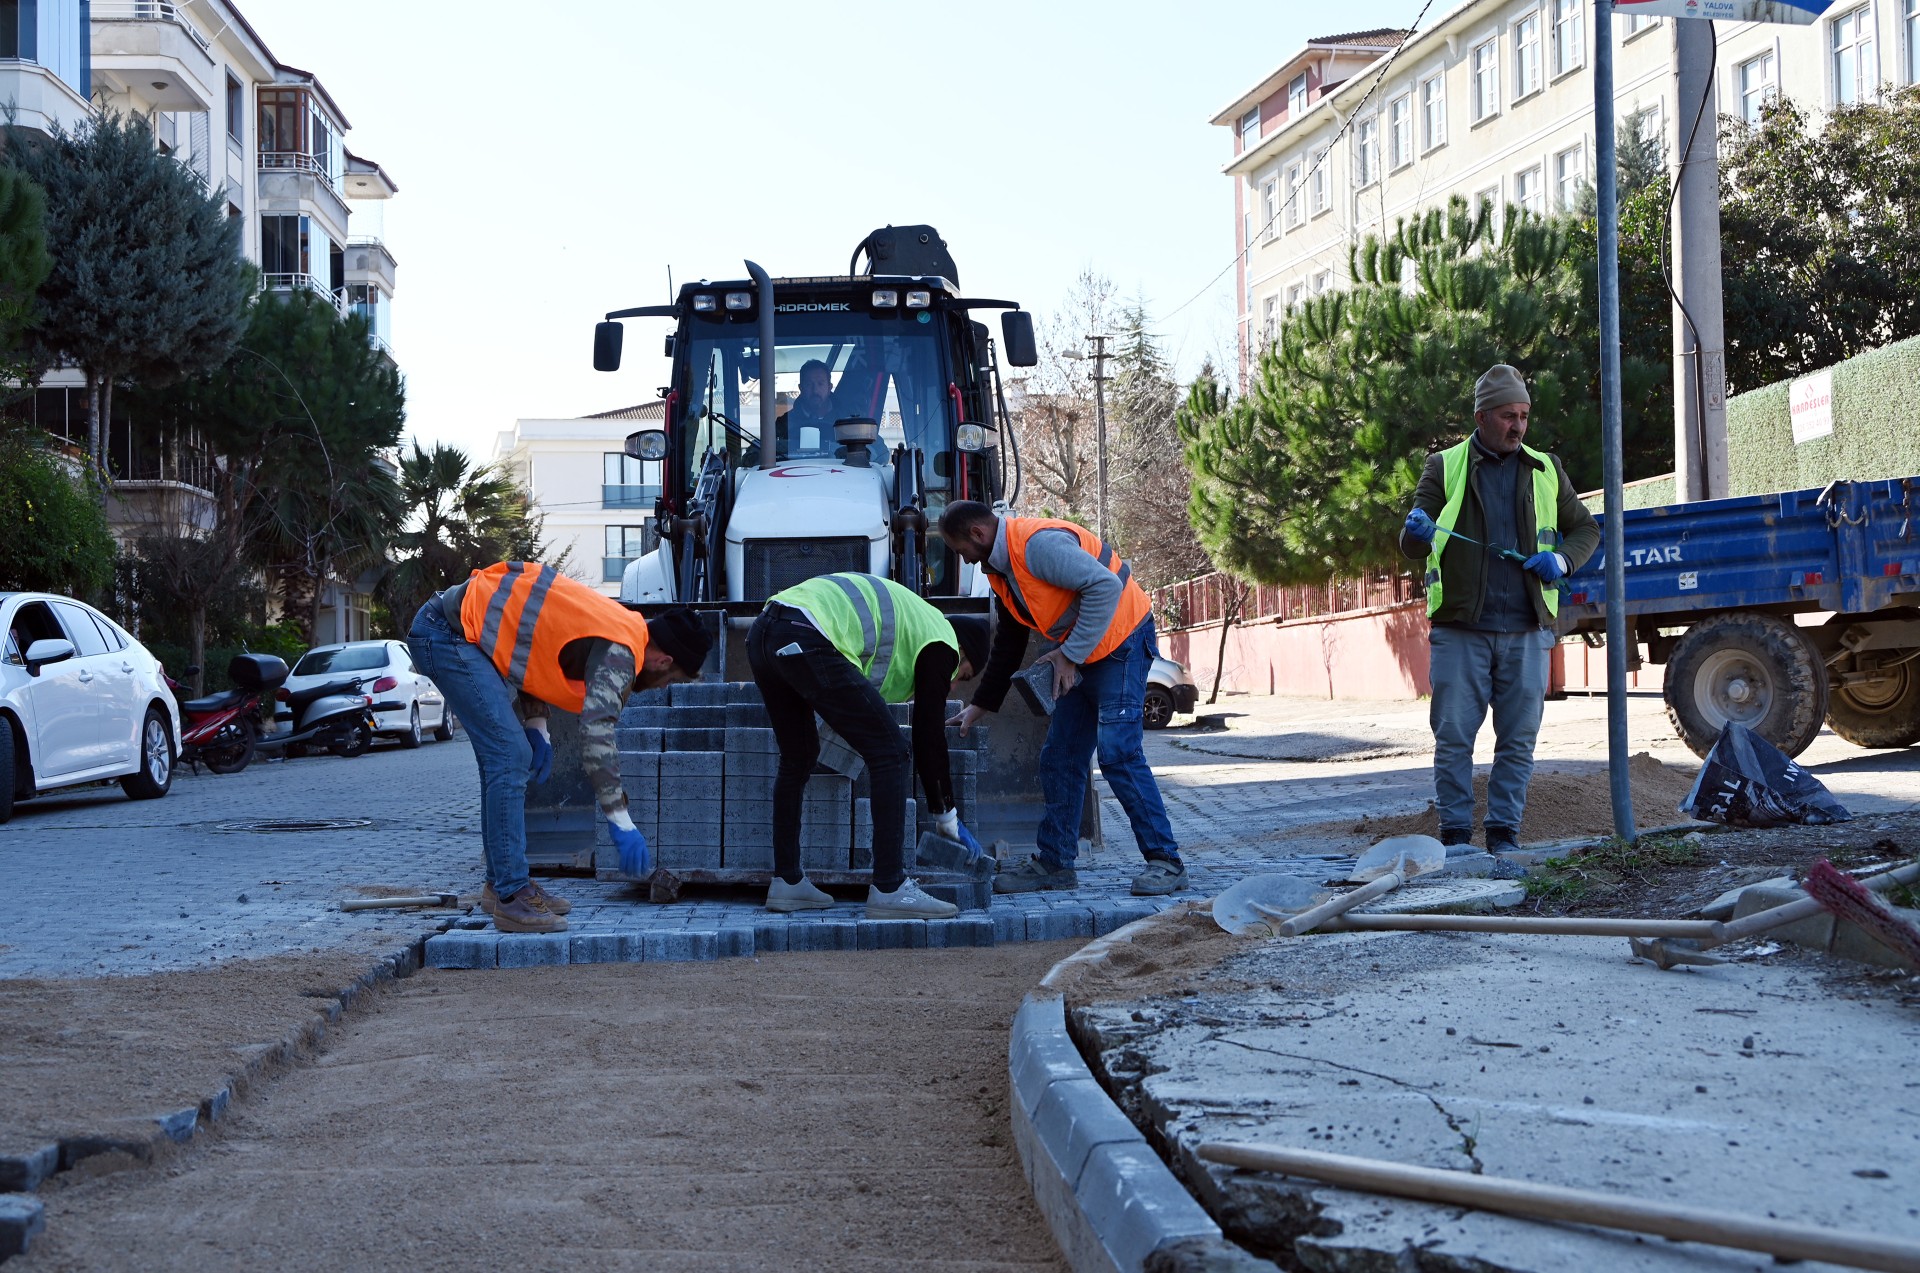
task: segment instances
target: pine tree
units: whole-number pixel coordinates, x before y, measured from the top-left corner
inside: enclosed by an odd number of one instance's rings
[[[1121,307],[1115,335],[1109,398],[1109,537],[1148,588],[1192,577],[1210,568],[1205,552],[1181,511],[1189,504],[1189,472],[1181,460],[1181,445],[1176,422],[1181,397],[1170,363],[1149,326],[1144,306],[1138,302]]]

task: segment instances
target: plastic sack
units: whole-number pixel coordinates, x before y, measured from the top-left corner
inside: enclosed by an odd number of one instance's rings
[[[1818,825],[1850,821],[1852,816],[1819,780],[1762,737],[1739,723],[1728,723],[1710,751],[1692,789],[1678,811],[1699,820],[1716,822],[1738,828],[1763,828],[1795,824]]]

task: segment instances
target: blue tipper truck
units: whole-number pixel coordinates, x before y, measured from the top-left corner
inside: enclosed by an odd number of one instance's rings
[[[1624,514],[1626,605],[1630,640],[1665,670],[1664,695],[1670,719],[1682,740],[1704,758],[1727,721],[1743,723],[1792,756],[1808,747],[1825,721],[1841,738],[1869,748],[1901,748],[1920,742],[1920,476],[1866,481],[1836,481],[1826,487],[1632,510]],[[1561,633],[1599,642],[1608,606],[1603,550],[1567,579],[1557,624]]]

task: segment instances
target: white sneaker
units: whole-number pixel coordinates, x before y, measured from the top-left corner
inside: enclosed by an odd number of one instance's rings
[[[815,886],[805,876],[796,884],[788,884],[776,874],[770,883],[765,905],[767,910],[785,913],[806,910],[826,909],[835,905],[835,899]]]
[[[957,905],[936,899],[923,892],[912,878],[906,878],[896,890],[887,893],[870,884],[866,913],[869,919],[893,918],[902,919],[945,919],[957,915],[959,909]]]

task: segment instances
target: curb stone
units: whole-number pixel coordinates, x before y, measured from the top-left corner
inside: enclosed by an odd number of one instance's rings
[[[1101,960],[1115,946],[1127,943],[1148,917],[1115,930],[1057,964],[1023,1002],[1014,1019],[1009,1039],[1010,1121],[1025,1174],[1060,1249],[1074,1273],[1201,1273],[1208,1270],[1275,1273],[1276,1266],[1246,1254],[1228,1240],[1093,1076],[1067,1031],[1063,995],[1054,982],[1068,966]]]
[[[226,1115],[234,1099],[281,1068],[293,1063],[325,1038],[330,1025],[339,1023],[346,1011],[365,1001],[369,992],[384,983],[409,977],[424,966],[424,936],[379,957],[368,970],[315,1006],[313,1016],[286,1031],[278,1041],[253,1046],[240,1070],[230,1073],[220,1087],[193,1105],[151,1116],[151,1128],[145,1135],[122,1128],[110,1131],[75,1133],[25,1153],[0,1156],[0,1191],[0,1212],[0,1261],[24,1252],[45,1227],[44,1205],[30,1193],[55,1174],[101,1153],[120,1152],[147,1163],[167,1146],[188,1143],[201,1128]]]

